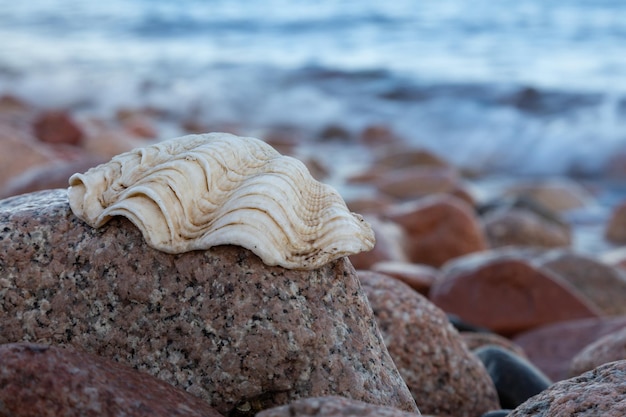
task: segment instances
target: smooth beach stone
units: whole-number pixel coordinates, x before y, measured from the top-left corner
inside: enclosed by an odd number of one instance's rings
[[[607,264],[587,255],[576,253],[570,250],[553,250],[539,256],[534,260],[536,264],[556,274],[576,288],[590,300],[606,315],[626,315],[626,275],[618,268]]]
[[[584,348],[604,336],[626,327],[626,316],[618,316],[620,317],[571,320],[546,325],[518,335],[512,341],[521,346],[530,361],[545,373],[551,380],[556,381],[568,378],[570,364],[573,358]]]
[[[389,125],[374,124],[366,126],[360,133],[359,136],[359,141],[368,146],[376,149],[376,148],[380,147],[386,150],[392,145],[397,143],[402,140],[393,130]]]
[[[30,343],[0,344],[0,415],[13,417],[56,416],[77,417],[81,416],[174,417],[221,417],[219,413],[201,399],[156,378],[110,360],[69,348],[62,348]]]
[[[413,417],[421,415],[419,411],[414,413],[410,413],[394,408],[375,405],[343,397],[335,396],[319,397],[306,398],[294,401],[289,404],[265,410],[257,414],[256,417],[379,417]]]
[[[131,135],[131,134],[116,126],[112,127],[102,121],[96,120],[92,120],[87,124],[88,132],[81,142],[81,148],[88,152],[96,157],[108,160],[117,155],[139,147],[144,147],[151,142],[143,138],[138,138]]]
[[[358,271],[359,279],[368,298],[390,354],[409,388],[421,412],[425,414],[465,417],[475,416],[492,409],[499,408],[496,390],[483,365],[466,347],[458,333],[449,322],[445,313],[420,294],[412,290],[406,284],[388,276],[370,271]]]
[[[479,332],[461,331],[460,334],[467,347],[472,351],[487,345],[494,345],[499,346],[512,352],[516,355],[522,357],[526,357],[525,353],[522,348],[509,339],[494,333]]]
[[[407,168],[390,170],[382,173],[375,179],[374,184],[381,193],[403,200],[414,199],[433,194],[449,192],[455,189],[459,180],[458,174],[456,170],[449,168],[417,167],[409,167]]]
[[[370,306],[352,267],[344,257],[313,271],[293,270],[264,265],[252,252],[236,246],[223,246],[175,255],[154,250],[147,245],[138,229],[124,218],[115,218],[101,228],[91,228],[74,216],[69,207],[66,190],[50,190],[2,200],[0,206],[0,343],[35,341],[52,345],[67,344],[126,364],[153,375],[203,399],[224,415],[246,402],[256,405],[250,411],[251,415],[265,408],[283,404],[301,397],[340,395],[375,404],[396,407],[413,413],[416,405],[385,347]]]
[[[354,254],[348,257],[355,269],[369,269],[378,262],[389,261],[407,262],[408,261],[403,244],[405,237],[402,229],[395,223],[382,219],[378,216],[371,216],[365,215],[364,218],[370,225],[376,237],[376,241],[374,247],[371,251]]]
[[[496,387],[501,407],[511,409],[515,408],[531,397],[544,390],[553,383],[537,368],[533,364],[509,350],[495,345],[488,345],[475,350],[474,353],[484,364]]]
[[[438,270],[430,266],[398,261],[382,261],[372,265],[371,270],[377,272],[393,277],[403,282],[419,293],[427,295],[432,284],[435,280],[438,274]]]
[[[394,204],[395,200],[387,196],[380,195],[375,193],[374,195],[370,196],[351,199],[345,202],[350,211],[366,215],[371,214],[375,215],[383,212]]]
[[[587,346],[577,354],[572,360],[569,369],[569,376],[576,376],[593,369],[603,364],[619,360],[626,360],[626,327],[604,336]]]
[[[6,183],[4,187],[0,188],[0,199],[22,194],[49,189],[62,188],[67,185],[69,177],[76,172],[86,171],[88,169],[105,161],[103,158],[87,156],[75,160],[65,161],[60,161],[32,168],[14,177]]]
[[[605,238],[609,241],[616,244],[626,244],[626,202],[623,202],[614,208],[606,225],[605,230]]]
[[[415,201],[393,206],[383,214],[383,217],[396,223],[402,227],[406,236],[406,252],[411,262],[439,267],[449,260],[468,254],[485,250],[487,246],[483,232],[477,218],[472,209],[467,203],[455,197],[447,195],[433,195]]]
[[[491,248],[495,248],[507,246],[528,246],[549,248],[569,246],[572,242],[571,232],[569,226],[564,224],[550,221],[538,215],[531,211],[519,209],[509,209],[507,210],[499,210],[486,214],[482,219],[486,236]]]
[[[509,417],[594,417],[598,416],[609,417],[623,417],[626,413],[626,361],[617,361],[602,366],[577,377],[555,383],[539,394],[531,398],[515,409]]]
[[[39,143],[27,133],[23,131],[15,129],[9,126],[0,124],[0,190],[13,178],[35,167],[51,163],[56,162],[57,158],[49,147],[43,144]]]
[[[543,206],[557,213],[586,207],[592,204],[595,199],[591,194],[579,184],[573,181],[563,178],[558,179],[553,179],[524,184],[517,184],[511,187],[505,194],[513,196],[531,198],[539,203]]]
[[[82,141],[84,134],[81,128],[77,123],[69,112],[62,110],[50,110],[43,112],[37,116],[33,123],[33,128],[35,136],[42,142],[53,144],[61,144],[78,145]]]
[[[428,150],[419,148],[408,148],[405,146],[400,145],[396,146],[381,148],[375,157],[374,167],[382,167],[390,169],[396,169],[414,167],[451,168],[450,164],[438,155]]]
[[[549,271],[538,268],[530,262],[533,252],[501,249],[461,257],[445,265],[430,291],[429,298],[444,311],[454,314],[471,323],[482,326],[504,335],[512,335],[548,323],[575,318],[597,317],[602,313],[574,288]]]

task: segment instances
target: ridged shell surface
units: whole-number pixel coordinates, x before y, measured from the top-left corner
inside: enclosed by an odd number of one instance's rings
[[[179,253],[229,244],[242,246],[252,251],[268,265],[278,265],[292,269],[314,269],[340,257],[373,249],[374,235],[370,226],[358,214],[350,213],[340,195],[331,187],[315,180],[299,160],[280,154],[269,145],[257,139],[241,137],[223,133],[211,133],[180,137],[118,155],[109,162],[90,169],[85,174],[75,174],[70,178],[69,201],[73,213],[93,227],[100,227],[114,216],[125,216],[138,227],[149,245],[164,252]]]

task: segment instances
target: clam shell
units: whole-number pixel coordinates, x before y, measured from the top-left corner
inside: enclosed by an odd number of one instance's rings
[[[71,208],[74,214],[93,227],[100,227],[114,216],[124,216],[137,226],[150,246],[163,252],[174,253],[208,249],[213,246],[230,244],[242,246],[252,251],[268,265],[278,265],[292,269],[314,269],[340,257],[372,249],[375,241],[371,227],[358,214],[350,213],[340,195],[331,187],[315,180],[301,161],[280,154],[261,140],[220,133],[184,136],[121,154],[106,163],[70,177],[68,195]]]

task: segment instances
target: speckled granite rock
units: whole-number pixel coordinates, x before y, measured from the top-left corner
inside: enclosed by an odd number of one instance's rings
[[[269,408],[301,397],[338,395],[415,412],[415,403],[388,354],[369,306],[350,263],[344,258],[313,271],[298,271],[266,266],[250,252],[239,247],[227,246],[175,255],[158,252],[145,244],[138,229],[123,218],[115,219],[100,229],[91,229],[70,212],[65,190],[53,190],[19,196],[0,202],[0,317],[0,342],[35,341],[50,344],[72,344],[90,352],[128,364],[199,396],[223,414],[248,401]]]
[[[626,327],[604,336],[587,346],[572,359],[569,370],[569,376],[576,376],[593,369],[603,364],[619,360],[626,360]]]
[[[508,417],[594,417],[598,416],[609,417],[623,417],[626,413],[626,361],[619,361],[604,365],[577,377],[556,383],[539,394],[531,398],[514,410]]]
[[[29,343],[0,344],[0,415],[13,417],[54,416],[77,417],[81,416],[172,417],[221,417],[219,413],[202,400],[153,377],[106,359],[74,350]]]
[[[333,396],[328,397],[319,397],[307,398],[295,401],[290,404],[266,410],[258,413],[256,417],[371,417],[414,417],[422,414],[418,413],[409,413],[395,408],[378,406],[343,397]]]
[[[489,410],[500,408],[498,402],[496,390],[486,370],[477,358],[469,352],[458,333],[449,322],[444,312],[405,284],[389,276],[369,271],[358,271],[359,278],[368,297],[389,351],[401,374],[404,378],[420,409],[424,414],[447,415],[458,417],[479,415]]]

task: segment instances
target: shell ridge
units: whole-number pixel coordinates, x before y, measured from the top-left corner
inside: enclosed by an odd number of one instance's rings
[[[93,227],[100,227],[113,216],[125,216],[139,229],[150,246],[169,253],[207,249],[214,245],[235,244],[246,248],[257,254],[266,264],[298,269],[313,269],[339,257],[371,249],[374,241],[373,231],[362,218],[350,213],[344,201],[334,188],[315,180],[301,161],[281,154],[259,139],[241,137],[220,133],[191,135],[166,141],[118,155],[109,162],[71,177],[68,193],[71,207],[75,214]]]

